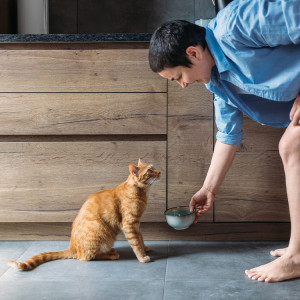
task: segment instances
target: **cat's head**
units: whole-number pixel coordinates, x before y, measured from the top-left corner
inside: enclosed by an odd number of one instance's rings
[[[132,164],[129,165],[129,170],[132,177],[135,181],[137,183],[148,186],[152,184],[160,179],[161,173],[151,165],[143,163],[139,158],[138,165],[139,166],[136,166]]]

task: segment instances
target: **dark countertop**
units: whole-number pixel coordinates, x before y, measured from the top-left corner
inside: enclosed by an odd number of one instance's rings
[[[148,33],[100,33],[98,34],[0,34],[0,43],[60,43],[85,42],[89,43],[106,42],[149,42],[152,34]]]

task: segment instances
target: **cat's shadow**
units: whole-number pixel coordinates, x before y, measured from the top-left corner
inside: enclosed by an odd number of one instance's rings
[[[155,247],[151,248],[150,251],[147,252],[146,255],[150,256],[151,260],[151,262],[153,262],[166,259],[167,257],[168,259],[168,254],[166,248],[166,246],[162,245],[155,245]],[[131,247],[129,245],[127,246],[116,246],[115,248],[118,252],[120,256],[119,260],[135,260],[137,259]]]
[[[175,243],[168,246],[164,244],[158,245],[160,244],[153,245],[149,244],[151,250],[145,254],[151,257],[151,262],[159,261],[160,260],[164,260],[168,258],[185,257],[204,254],[212,254],[216,255],[220,254],[225,255],[230,255],[233,253],[239,254],[241,252],[249,252],[249,256],[253,252],[257,251],[256,247],[246,244],[240,245],[236,247],[235,243],[231,244],[230,243],[220,246],[220,244],[216,243],[189,243],[188,247],[181,242]],[[136,258],[135,254],[129,244],[127,245],[115,245],[115,249],[117,250],[120,255],[120,260],[135,260]],[[148,246],[147,242],[144,243]]]

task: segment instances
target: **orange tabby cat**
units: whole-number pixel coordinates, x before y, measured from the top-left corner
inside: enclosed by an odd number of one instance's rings
[[[110,190],[105,190],[91,195],[82,206],[72,226],[71,241],[68,249],[64,251],[43,253],[32,258],[23,263],[22,262],[8,261],[9,265],[24,271],[30,270],[41,264],[52,260],[73,258],[85,261],[103,259],[107,259],[114,260],[119,258],[118,252],[112,247],[116,237],[120,230],[122,228],[138,260],[145,263],[150,261],[150,257],[144,253],[150,249],[144,243],[142,236],[139,229],[141,216],[146,208],[147,200],[147,192],[152,183],[159,180],[160,176],[160,172],[151,165],[144,164],[139,159],[138,166],[131,164],[129,166],[130,173],[128,179],[115,188]]]

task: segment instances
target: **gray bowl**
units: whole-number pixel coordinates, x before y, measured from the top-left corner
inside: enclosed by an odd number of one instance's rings
[[[190,211],[189,206],[177,206],[179,207],[174,207],[169,209],[165,211],[165,215],[167,223],[172,227],[177,230],[182,230],[186,229],[194,222],[195,216],[195,211],[191,212]]]

